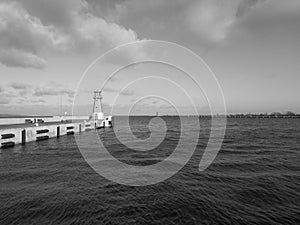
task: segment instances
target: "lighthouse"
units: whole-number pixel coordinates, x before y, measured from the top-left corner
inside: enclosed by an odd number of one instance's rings
[[[103,110],[102,107],[102,98],[103,100],[102,94],[102,90],[100,91],[94,91],[94,95],[93,97],[94,101],[93,108],[92,119],[96,121],[98,120],[102,120],[104,119],[104,115],[102,111]]]
[[[96,128],[112,127],[112,116],[104,116],[102,102],[103,97],[102,94],[102,90],[98,91],[94,91],[94,93],[93,97],[94,101],[93,108],[92,119],[94,123]]]

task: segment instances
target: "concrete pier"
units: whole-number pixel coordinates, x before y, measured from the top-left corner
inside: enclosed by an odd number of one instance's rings
[[[97,126],[97,124],[92,122],[76,122],[72,123],[45,123],[38,126],[31,125],[27,124],[14,125],[8,126],[0,126],[0,148],[5,148],[14,146],[20,144],[25,144],[28,142],[39,141],[46,140],[52,138],[58,138],[65,135],[72,135],[89,130],[102,128],[102,126]]]

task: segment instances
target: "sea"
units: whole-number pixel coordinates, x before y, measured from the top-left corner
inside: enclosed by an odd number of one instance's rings
[[[184,131],[187,136],[184,140],[188,147],[189,141],[189,132],[199,131],[196,148],[190,160],[174,175],[158,183],[144,186],[131,186],[117,183],[96,172],[86,161],[76,143],[76,136],[63,136],[58,139],[50,139],[45,141],[28,143],[24,146],[18,146],[0,150],[0,225],[27,224],[82,224],[125,225],[159,224],[163,225],[176,224],[300,224],[300,119],[252,118],[231,118],[227,120],[226,132],[221,149],[211,165],[205,171],[199,171],[199,163],[209,140],[211,119],[207,118],[199,118],[200,126],[191,123],[188,130]],[[146,166],[160,162],[171,155],[181,137],[180,117],[160,117],[164,121],[167,128],[163,141],[152,151],[136,151],[119,141],[115,132],[121,125],[97,130],[100,140],[104,140],[112,156],[122,162],[140,166]],[[151,134],[148,124],[154,117],[137,116],[130,118],[131,135],[142,140],[148,138]],[[77,135],[88,143],[93,143],[91,130]]]

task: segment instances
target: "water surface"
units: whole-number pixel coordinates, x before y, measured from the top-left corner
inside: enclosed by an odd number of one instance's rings
[[[212,165],[203,172],[199,172],[198,166],[209,136],[210,120],[200,118],[201,130],[196,151],[186,166],[178,173],[162,183],[143,187],[132,187],[117,184],[100,176],[86,163],[77,147],[74,137],[67,136],[36,143],[29,143],[25,146],[18,146],[8,149],[1,149],[0,156],[0,224],[165,224],[300,224],[300,119],[229,119],[226,134],[222,148]],[[180,126],[176,117],[165,118],[168,131],[162,144],[148,152],[138,152],[127,148],[115,138],[113,129],[99,130],[99,135],[108,147],[112,155],[121,161],[137,165],[148,165],[159,162],[172,153],[180,134]],[[149,121],[149,117],[135,117],[131,122],[133,134],[142,139],[149,137],[149,130],[146,125]],[[88,141],[90,137],[89,132],[80,134]],[[200,129],[191,126],[191,130]]]

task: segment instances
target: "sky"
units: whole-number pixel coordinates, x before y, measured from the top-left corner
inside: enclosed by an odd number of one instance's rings
[[[130,110],[135,114],[173,114],[179,111],[185,114],[194,114],[193,106],[200,113],[206,114],[210,112],[209,106],[215,102],[215,108],[222,108],[219,97],[214,85],[207,80],[209,76],[215,76],[221,88],[228,113],[248,113],[300,111],[299,77],[300,65],[300,0],[167,0],[50,0],[0,0],[0,114],[51,115],[61,114],[65,112],[71,114],[74,101],[76,105],[76,114],[91,114],[93,101],[92,96],[94,90],[103,88],[103,104],[105,113],[126,114]],[[144,59],[158,59],[174,62],[177,66],[188,67],[197,81],[200,81],[204,92],[200,91],[186,74],[172,66],[160,63],[140,63],[125,67],[106,83],[104,82],[112,73],[128,63]],[[197,64],[191,56],[175,47],[171,49],[169,42],[182,46],[197,54],[205,63]],[[87,69],[92,62],[108,51],[112,51],[111,56],[99,61],[88,72]],[[166,41],[166,45],[152,45],[152,40]],[[209,66],[213,73],[209,74],[205,65]],[[116,48],[121,50],[110,50]]]

